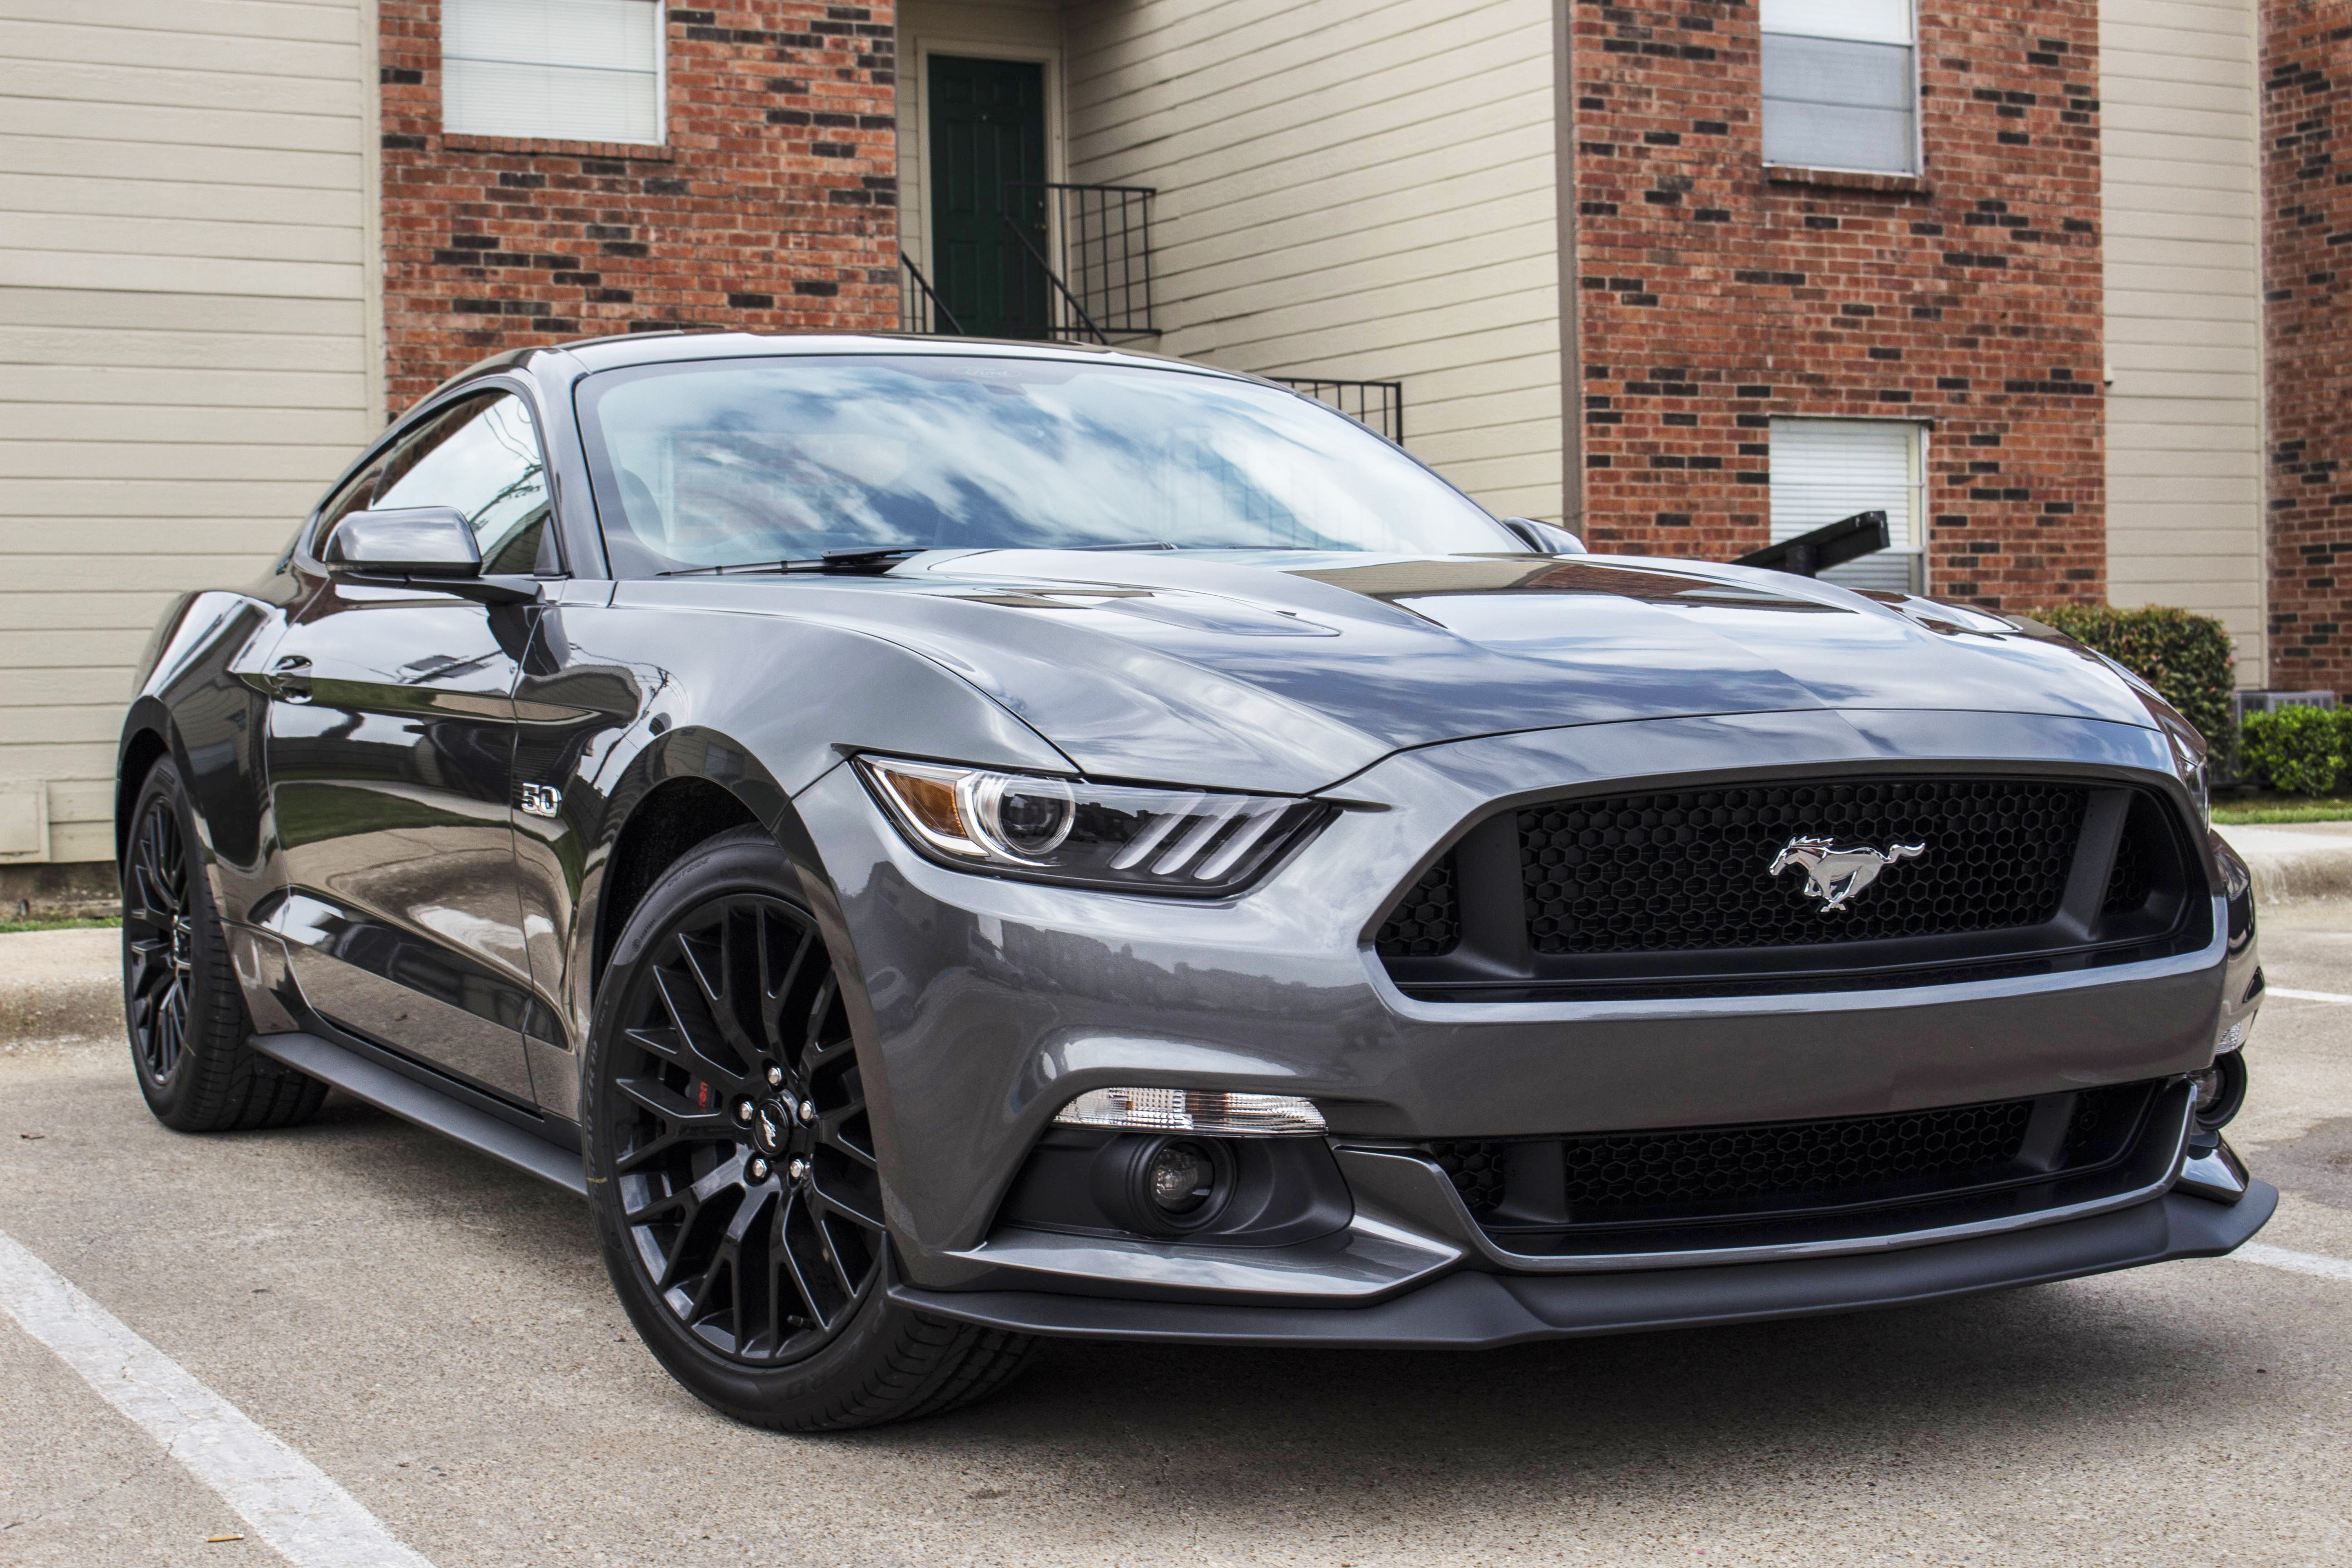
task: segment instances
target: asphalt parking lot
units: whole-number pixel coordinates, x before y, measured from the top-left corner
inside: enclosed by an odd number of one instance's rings
[[[318,1124],[282,1133],[194,1138],[164,1131],[144,1112],[118,1039],[0,1046],[0,1231],[310,1463],[429,1564],[1007,1563],[1858,1563],[2336,1565],[2352,1560],[2352,1279],[2236,1259],[2190,1263],[1889,1313],[1527,1348],[1467,1356],[1051,1346],[1005,1395],[943,1420],[844,1436],[785,1437],[730,1426],[675,1387],[639,1347],[606,1286],[584,1211],[572,1199],[382,1114],[339,1100]],[[34,1336],[0,1315],[0,1562],[26,1564],[273,1564],[284,1561],[214,1491]],[[2352,1260],[2352,905],[2270,912],[2264,936],[2273,995],[2250,1047],[2253,1091],[2232,1141],[2286,1195],[2262,1243],[2319,1259]]]

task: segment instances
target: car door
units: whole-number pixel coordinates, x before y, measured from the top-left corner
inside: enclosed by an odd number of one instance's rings
[[[537,606],[476,604],[448,592],[342,583],[315,565],[341,515],[362,507],[454,506],[473,524],[487,574],[552,571],[555,559],[543,451],[525,400],[510,391],[461,396],[426,420],[330,502],[303,561],[313,584],[267,659],[270,712],[267,749],[273,821],[287,875],[287,900],[269,923],[285,937],[304,997],[331,1023],[526,1106],[533,1100],[522,1034],[530,994],[510,823],[515,737],[513,689]]]

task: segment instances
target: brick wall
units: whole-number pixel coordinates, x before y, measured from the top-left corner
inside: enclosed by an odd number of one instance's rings
[[[2267,0],[2263,68],[2270,534],[2272,684],[2282,688],[2352,689],[2352,637],[2346,634],[2345,597],[2352,578],[2352,479],[2344,465],[2352,433],[2352,32],[2342,0]]]
[[[2103,340],[2095,0],[1920,0],[1919,38],[1926,174],[1918,180],[1854,175],[1769,181],[1762,162],[1759,15],[1746,0],[1629,5],[1574,0],[1573,64],[1586,530],[1605,547],[1725,558],[1766,542],[1769,511],[1768,425],[1771,415],[1928,419],[1929,592],[1993,605],[2104,597]]]
[[[384,298],[388,401],[395,413],[464,364],[507,348],[573,337],[688,326],[862,330],[897,326],[894,16],[890,0],[855,6],[766,0],[667,10],[667,143],[661,148],[444,135],[440,119],[439,0],[381,0]]]

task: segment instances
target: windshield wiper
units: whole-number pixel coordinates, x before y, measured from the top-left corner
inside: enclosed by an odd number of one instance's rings
[[[904,560],[925,552],[929,547],[883,547],[827,550],[817,558],[792,559],[765,563],[727,563],[672,569],[656,574],[662,577],[748,574],[811,573],[832,574],[880,574]]]

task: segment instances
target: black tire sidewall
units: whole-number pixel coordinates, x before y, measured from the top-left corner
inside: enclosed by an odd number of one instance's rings
[[[753,1368],[730,1361],[693,1335],[661,1300],[642,1268],[624,1219],[604,1132],[606,1055],[619,1029],[623,1004],[644,963],[674,921],[711,898],[741,892],[779,899],[814,922],[788,856],[772,837],[755,827],[729,832],[690,851],[663,874],[631,913],[599,985],[583,1064],[583,1154],[599,1239],[616,1292],[640,1336],[664,1368],[705,1403],[737,1419],[765,1426],[806,1426],[840,1424],[830,1418],[883,1375],[913,1313],[886,1298],[892,1265],[886,1255],[883,1279],[835,1338],[803,1361],[775,1368]]]
[[[216,1071],[223,1058],[243,1049],[243,998],[234,975],[203,856],[192,805],[175,763],[166,756],[152,766],[136,797],[121,876],[126,916],[137,837],[157,798],[164,800],[177,819],[193,933],[186,1029],[181,1055],[169,1077],[160,1084],[149,1074],[136,1037],[130,984],[130,931],[127,918],[121,938],[125,1034],[140,1089],[155,1117],[169,1126],[193,1125],[208,1068]],[[234,1021],[224,1029],[224,1016]]]

